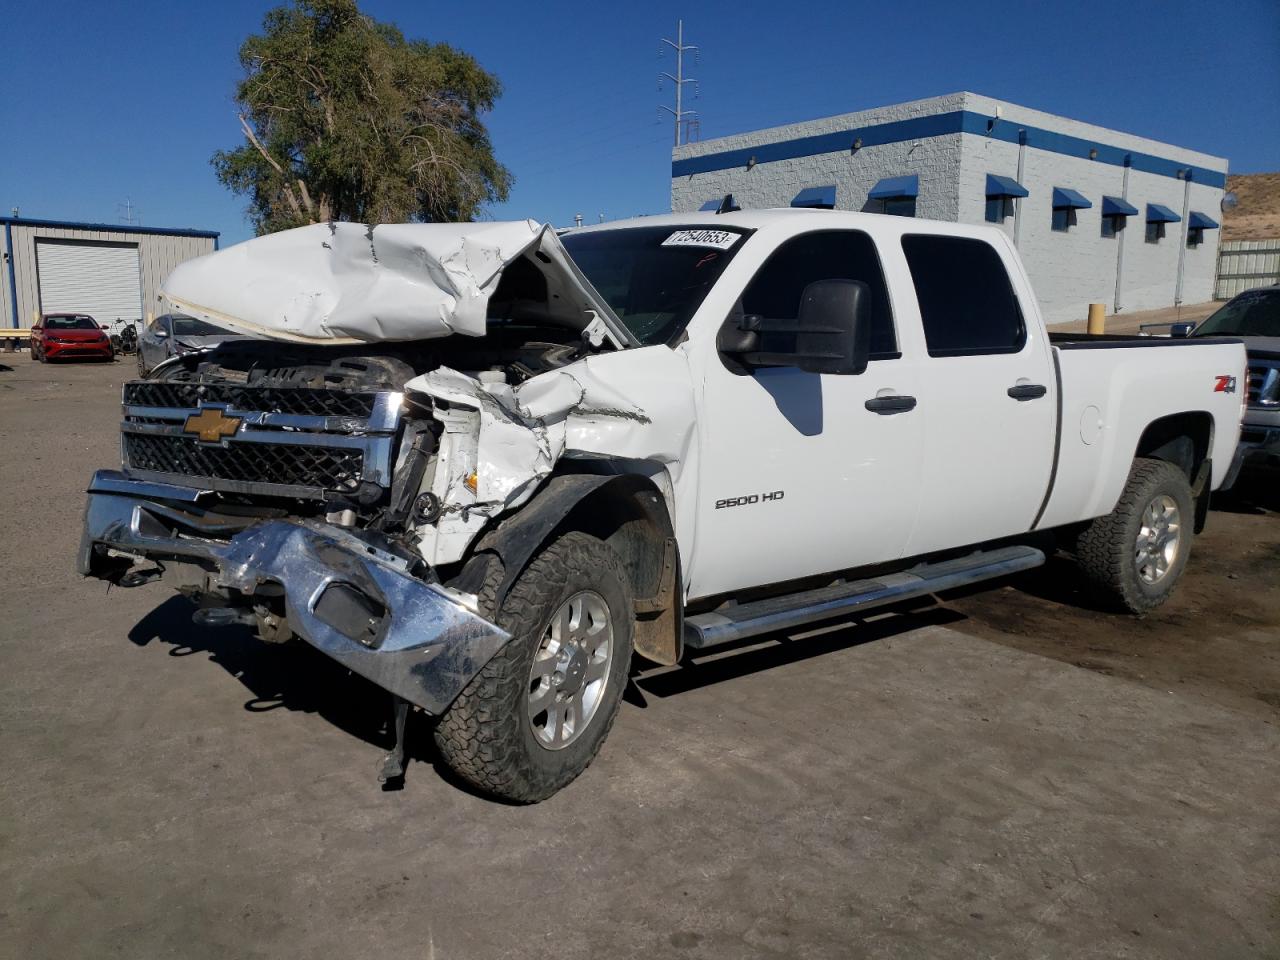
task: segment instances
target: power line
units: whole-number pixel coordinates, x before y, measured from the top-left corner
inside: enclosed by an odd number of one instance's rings
[[[663,78],[670,80],[675,87],[675,109],[660,104],[658,108],[672,114],[674,121],[674,142],[677,147],[682,143],[682,126],[696,115],[696,111],[682,109],[683,86],[688,83],[694,83],[695,98],[697,94],[697,80],[685,77],[683,71],[683,57],[686,51],[694,51],[696,61],[698,46],[683,44],[683,20],[678,20],[677,40],[673,41],[667,38],[662,38],[661,42],[673,48],[676,53],[676,75],[665,72],[659,73],[659,91]]]

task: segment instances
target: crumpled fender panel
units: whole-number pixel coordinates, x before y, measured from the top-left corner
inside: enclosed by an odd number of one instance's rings
[[[617,460],[620,470],[647,472],[662,491],[677,529],[683,528],[682,549],[692,535],[691,497],[679,494],[692,480],[688,465],[695,449],[696,416],[687,362],[682,352],[662,345],[593,356],[564,368],[540,375],[517,387],[482,382],[449,368],[440,368],[406,383],[406,392],[424,394],[445,404],[432,405],[444,428],[432,490],[446,506],[436,525],[419,528],[419,548],[428,563],[443,564],[460,560],[471,541],[491,519],[524,504],[562,458]],[[682,519],[676,506],[688,503],[690,515]],[[474,491],[467,482],[474,474]]]

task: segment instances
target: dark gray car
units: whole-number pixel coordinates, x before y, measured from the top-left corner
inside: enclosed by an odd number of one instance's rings
[[[143,331],[139,338],[137,351],[139,375],[145,377],[152,369],[165,360],[182,354],[215,346],[224,341],[247,338],[202,320],[182,314],[170,313],[155,318]]]
[[[1280,468],[1280,284],[1242,292],[1197,326],[1191,336],[1213,337],[1230,336],[1242,339],[1248,352],[1247,403],[1236,460],[1224,486],[1230,486],[1242,468]]]

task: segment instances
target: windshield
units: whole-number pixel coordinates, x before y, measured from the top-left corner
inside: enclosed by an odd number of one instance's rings
[[[83,316],[50,316],[45,318],[44,327],[49,330],[99,330],[98,326],[92,317]]]
[[[670,226],[600,230],[566,234],[560,240],[589,281],[638,340],[647,345],[666,342],[685,327],[748,233],[734,229]]]
[[[174,335],[180,337],[194,337],[227,335],[228,331],[196,318],[184,316],[172,316],[172,324]]]
[[[1202,322],[1194,332],[1194,336],[1218,336],[1222,335],[1245,336],[1280,337],[1280,289],[1253,290],[1239,295]]]

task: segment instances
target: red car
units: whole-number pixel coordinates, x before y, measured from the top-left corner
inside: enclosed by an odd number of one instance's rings
[[[46,313],[31,330],[30,349],[32,358],[43,362],[65,358],[97,358],[109,360],[114,358],[114,349],[109,337],[90,315],[71,313]]]

